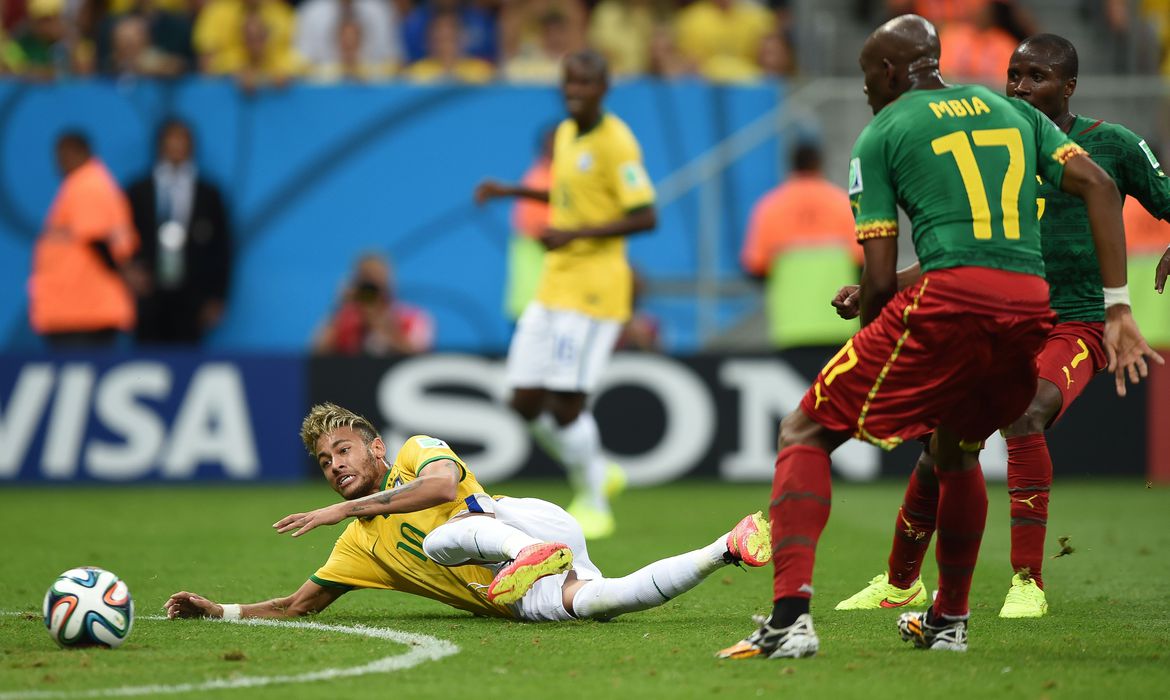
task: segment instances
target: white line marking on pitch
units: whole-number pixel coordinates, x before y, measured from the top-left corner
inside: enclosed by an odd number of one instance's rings
[[[186,684],[129,686],[79,691],[28,691],[0,692],[0,700],[35,700],[65,698],[124,697],[154,694],[173,694],[214,690],[227,690],[293,683],[304,683],[405,670],[428,661],[434,661],[460,652],[459,646],[451,642],[426,635],[360,625],[331,625],[314,622],[288,621],[261,619],[247,619],[220,623],[270,627],[282,627],[348,634],[395,642],[409,646],[407,653],[382,658],[363,665],[345,668],[332,668],[292,675],[238,677]],[[139,616],[138,620],[164,620],[163,616]]]

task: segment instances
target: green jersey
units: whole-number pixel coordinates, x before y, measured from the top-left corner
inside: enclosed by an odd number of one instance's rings
[[[1037,174],[1059,185],[1066,161],[1083,151],[1041,113],[1020,100],[1005,98],[984,87],[959,85],[939,90],[911,90],[880,111],[858,137],[850,162],[849,189],[859,241],[898,235],[897,206],[901,206],[911,220],[914,246],[922,271],[964,266],[978,266],[1038,275],[1044,274],[1037,210]]]
[[[1039,210],[1045,273],[1050,286],[1050,305],[1061,321],[1104,321],[1104,305],[1100,272],[1086,207],[1080,198],[1066,193],[1045,180],[1039,187]],[[1074,119],[1069,134],[1114,180],[1122,196],[1134,196],[1153,216],[1170,220],[1170,181],[1145,141],[1123,126],[1078,116]]]

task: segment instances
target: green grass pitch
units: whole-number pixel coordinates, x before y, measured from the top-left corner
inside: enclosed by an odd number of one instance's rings
[[[333,625],[366,625],[437,637],[458,644],[460,653],[400,671],[306,683],[196,692],[200,697],[295,698],[801,697],[1094,698],[1166,697],[1170,678],[1170,492],[1135,481],[1058,481],[1053,492],[1049,553],[1057,551],[1056,536],[1070,535],[1074,554],[1045,562],[1051,614],[1039,621],[1008,621],[996,617],[1009,580],[1006,498],[1002,484],[990,487],[991,513],[974,588],[970,653],[917,652],[897,639],[894,610],[839,614],[831,608],[883,568],[902,484],[836,485],[832,518],[820,545],[813,610],[823,650],[817,658],[795,662],[714,660],[711,653],[751,631],[750,615],[769,608],[771,570],[723,569],[695,590],[657,609],[605,623],[526,624],[482,619],[403,593],[353,592],[312,621]],[[356,667],[410,650],[396,642],[312,629],[249,627],[205,621],[153,621],[168,594],[184,588],[223,602],[249,602],[291,592],[324,560],[338,529],[316,531],[298,540],[274,535],[269,525],[282,515],[331,501],[325,484],[286,487],[184,488],[14,488],[0,490],[3,566],[0,573],[0,698],[96,696],[107,688],[199,684],[214,679],[270,677]],[[745,513],[767,506],[768,487],[691,482],[629,492],[617,504],[619,536],[591,546],[592,559],[609,575],[624,575],[646,562],[706,544]],[[129,641],[119,650],[59,650],[51,642],[39,617],[42,594],[57,573],[80,564],[107,567],[127,580],[137,605],[137,621]],[[492,491],[564,502],[568,491],[556,482],[524,482],[499,486]],[[925,569],[928,587],[937,580],[932,562]]]

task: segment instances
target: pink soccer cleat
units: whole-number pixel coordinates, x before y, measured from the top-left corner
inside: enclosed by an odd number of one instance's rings
[[[490,601],[502,604],[514,603],[524,596],[540,578],[570,570],[573,560],[573,554],[568,545],[561,543],[539,543],[523,548],[515,558],[498,572],[489,586],[487,596]]]
[[[770,562],[772,558],[772,545],[769,524],[760,511],[743,518],[732,530],[727,537],[727,549],[733,563],[741,562],[750,567],[760,567]]]

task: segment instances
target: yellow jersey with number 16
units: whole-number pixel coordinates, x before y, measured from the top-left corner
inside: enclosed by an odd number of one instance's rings
[[[555,135],[550,188],[550,225],[555,229],[571,231],[614,223],[631,212],[654,205],[655,191],[643,165],[640,146],[628,126],[613,114],[605,114],[597,125],[584,133],[578,133],[577,123],[569,118],[561,123]],[[632,301],[632,275],[626,257],[626,244],[623,237],[589,238],[576,239],[546,255],[536,300],[551,309],[575,311],[597,318],[625,321],[630,316]]]
[[[406,441],[395,458],[382,490],[412,482],[429,465],[440,460],[451,460],[461,469],[461,476],[455,500],[418,512],[358,518],[351,521],[336,542],[328,560],[310,579],[321,586],[344,589],[365,588],[402,591],[432,599],[476,614],[500,617],[514,617],[507,607],[487,601],[486,588],[493,580],[493,572],[486,567],[475,565],[444,567],[429,559],[423,552],[422,543],[427,534],[461,511],[474,510],[479,506],[469,506],[467,499],[475,493],[484,493],[483,487],[443,440],[417,434]]]

